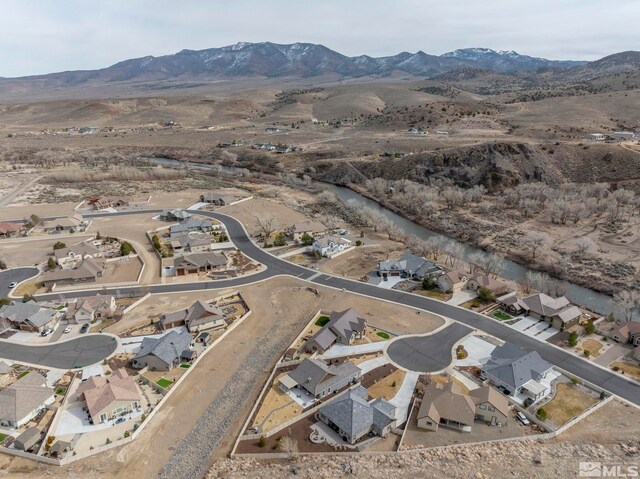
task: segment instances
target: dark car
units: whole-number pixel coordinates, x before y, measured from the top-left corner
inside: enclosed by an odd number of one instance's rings
[[[80,333],[86,333],[89,328],[89,324],[88,323],[84,323],[86,324],[83,324],[80,330]]]

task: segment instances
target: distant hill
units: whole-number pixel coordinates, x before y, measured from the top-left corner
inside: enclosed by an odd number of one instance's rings
[[[607,56],[601,59],[587,63],[581,66],[569,69],[558,75],[562,79],[573,81],[591,80],[607,76],[629,73],[640,70],[640,52],[636,51],[627,51]]]
[[[468,61],[475,63],[476,67],[498,72],[511,72],[536,70],[542,68],[569,68],[585,64],[587,62],[573,61],[557,61],[523,55],[513,51],[496,51],[486,48],[466,48],[443,54],[442,57]]]

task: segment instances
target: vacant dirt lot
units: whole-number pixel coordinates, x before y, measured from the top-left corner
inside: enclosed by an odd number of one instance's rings
[[[28,238],[20,239],[0,240],[0,259],[2,259],[7,263],[8,267],[29,266],[46,262],[53,254],[53,244],[60,240],[69,246],[93,237],[86,235],[74,235],[67,237],[57,236],[48,236],[41,239],[34,239]]]
[[[256,217],[263,219],[273,217],[279,228],[284,228],[298,222],[309,219],[303,214],[282,203],[263,198],[254,198],[234,205],[224,207],[219,209],[219,212],[233,216],[244,224],[246,229],[252,235],[257,235],[260,231],[256,224]]]
[[[584,411],[589,407],[599,401],[598,400],[572,384],[563,383],[558,383],[556,397],[543,407],[547,411],[549,420],[559,427]]]

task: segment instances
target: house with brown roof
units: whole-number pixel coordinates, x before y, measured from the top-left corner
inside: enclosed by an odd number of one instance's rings
[[[5,325],[8,323],[12,328],[25,331],[40,332],[47,328],[52,328],[56,326],[60,317],[60,313],[56,310],[52,308],[42,306],[34,302],[30,301],[25,303],[21,302],[16,302],[8,305],[0,306],[0,322]]]
[[[88,258],[81,261],[78,265],[71,269],[56,270],[46,272],[42,275],[41,280],[44,286],[50,288],[57,286],[68,285],[87,282],[95,282],[98,278],[102,277],[106,268],[106,261],[101,258]]]
[[[443,385],[438,383],[427,385],[417,416],[417,424],[419,428],[435,431],[441,426],[458,430],[462,432],[471,432],[474,423],[477,419],[492,425],[505,425],[509,416],[509,404],[507,399],[497,391],[489,386],[482,387],[465,394],[457,383],[449,382]]]
[[[46,406],[54,403],[54,390],[46,386],[46,381],[45,377],[35,371],[30,372],[0,391],[0,427],[19,428],[28,422],[46,408]]]
[[[163,314],[160,317],[160,326],[162,330],[165,330],[180,326],[186,326],[189,332],[193,333],[226,326],[227,322],[226,316],[220,308],[210,303],[198,300],[189,307],[184,309]]]
[[[65,231],[71,232],[72,231],[76,231],[83,227],[85,223],[81,214],[75,214],[65,218],[60,218],[52,220],[46,221],[43,224],[43,231],[47,233],[53,233]]]
[[[503,294],[508,290],[508,286],[503,282],[494,278],[491,278],[489,275],[479,272],[472,274],[465,285],[469,290],[478,292],[481,289],[487,289],[495,296]]]
[[[366,330],[366,322],[353,307],[347,310],[339,312],[334,311],[330,315],[329,322],[311,337],[305,344],[305,350],[309,352],[314,352],[318,351],[323,353],[336,343],[350,345],[356,340],[364,337]]]
[[[563,330],[570,328],[578,323],[582,315],[581,310],[576,306],[571,304],[569,300],[563,296],[555,298],[549,296],[543,293],[538,293],[522,298],[517,297],[516,293],[514,292],[497,298],[497,302],[510,313],[515,315],[524,314],[540,320],[544,320],[556,329]]]
[[[436,284],[441,291],[447,293],[451,293],[462,290],[466,283],[468,278],[468,274],[462,270],[452,270],[441,275],[437,277]]]
[[[177,276],[183,276],[187,274],[202,273],[226,269],[228,262],[226,255],[222,252],[207,252],[205,253],[193,253],[175,257],[174,260],[174,268]]]
[[[611,331],[610,336],[616,341],[620,343],[627,343],[631,344],[635,346],[640,346],[640,322],[634,321],[629,321],[621,324]]]
[[[330,229],[325,225],[319,222],[311,220],[306,220],[294,224],[288,227],[285,232],[289,236],[297,243],[302,242],[302,237],[306,234],[314,238],[319,237],[328,233]]]
[[[81,383],[76,390],[76,395],[79,400],[86,402],[89,414],[94,424],[98,424],[107,422],[125,414],[133,412],[139,409],[141,404],[141,394],[134,378],[129,375],[125,368],[115,370],[109,377],[93,376]]]
[[[96,210],[101,210],[111,208],[120,208],[129,206],[129,201],[122,198],[108,197],[93,197],[87,202]]]
[[[83,260],[90,258],[102,258],[105,254],[92,243],[87,241],[82,242],[67,248],[62,248],[54,251],[54,255],[57,263],[61,268],[66,269],[71,268]]]
[[[19,235],[23,229],[23,225],[7,222],[0,222],[0,237],[6,238]]]
[[[70,304],[67,311],[66,318],[76,324],[92,322],[100,319],[111,318],[115,314],[117,307],[115,297],[111,295],[102,295],[98,294],[95,296],[83,298],[78,298],[76,302]]]

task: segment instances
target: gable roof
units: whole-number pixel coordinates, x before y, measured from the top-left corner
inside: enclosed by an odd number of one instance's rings
[[[183,321],[189,325],[194,326],[221,319],[225,319],[226,316],[220,308],[210,303],[204,301],[198,300],[188,307],[188,308],[168,313],[161,316],[160,320],[162,324],[169,324]]]
[[[111,306],[114,299],[114,297],[110,295],[105,295],[97,294],[93,296],[82,298],[78,298],[76,302],[69,305],[68,316],[72,316],[81,310],[91,313],[105,305]]]
[[[45,377],[36,372],[32,371],[0,391],[0,418],[6,419],[15,422],[19,421],[28,415],[34,410],[40,407],[50,398],[54,395],[53,389],[47,388]]]
[[[0,234],[3,234],[19,232],[23,227],[23,225],[14,223],[6,222],[0,222]]]
[[[0,318],[4,318],[10,321],[21,324],[27,322],[37,327],[41,327],[54,320],[57,313],[55,309],[43,307],[36,303],[31,301],[24,303],[18,302],[0,307]]]
[[[378,269],[382,271],[392,271],[405,272],[412,275],[421,276],[430,275],[442,271],[442,269],[434,263],[422,257],[416,255],[410,252],[405,252],[398,260],[387,260],[379,262]]]
[[[359,373],[360,369],[355,365],[349,361],[336,365],[327,365],[323,360],[305,358],[294,370],[288,373],[288,376],[305,389],[315,395],[322,391],[327,389],[349,377],[353,376]]]
[[[471,390],[468,394],[475,403],[476,405],[484,403],[488,403],[504,415],[508,417],[509,415],[509,402],[506,396],[490,386],[484,386]]]
[[[189,349],[189,345],[193,339],[191,335],[187,333],[179,333],[175,331],[171,331],[160,338],[156,338],[144,337],[139,351],[133,359],[137,359],[149,355],[154,355],[169,365],[181,357],[182,352]]]
[[[454,382],[449,382],[443,385],[437,383],[426,386],[422,402],[418,411],[417,419],[428,417],[437,424],[441,418],[455,421],[459,423],[469,425],[473,424],[475,417],[475,402],[467,395],[463,393],[459,385]]]
[[[42,281],[47,282],[64,280],[83,279],[95,279],[98,275],[98,273],[104,271],[106,268],[106,260],[99,258],[86,258],[79,263],[76,267],[72,269],[51,271],[47,272],[42,275]]]
[[[201,267],[214,266],[212,267],[227,265],[227,258],[223,252],[207,252],[205,253],[192,253],[185,255],[177,256],[174,260],[174,267],[177,268],[189,266]]]
[[[366,322],[353,307],[340,313],[335,311],[330,314],[330,321],[310,338],[310,341],[315,341],[321,348],[325,350],[331,346],[340,336],[344,338],[351,338],[353,334],[362,334],[366,326]]]
[[[516,346],[510,343],[507,343],[494,349],[489,360],[483,369],[486,375],[495,378],[516,390],[531,380],[538,381],[543,373],[552,368],[552,365],[546,361],[535,351],[527,351]]]
[[[70,247],[59,249],[54,251],[54,255],[57,259],[61,259],[70,255],[93,255],[100,254],[100,250],[91,243],[85,241],[75,245],[73,245]]]
[[[630,335],[640,334],[640,322],[634,321],[629,321],[624,323],[623,323],[612,330],[612,333],[616,333],[625,339],[628,339]]]
[[[124,368],[120,368],[113,372],[108,378],[100,377],[92,377],[83,383],[78,387],[86,385],[82,390],[90,415],[95,416],[115,401],[140,401],[141,398],[134,378],[130,376]]]

